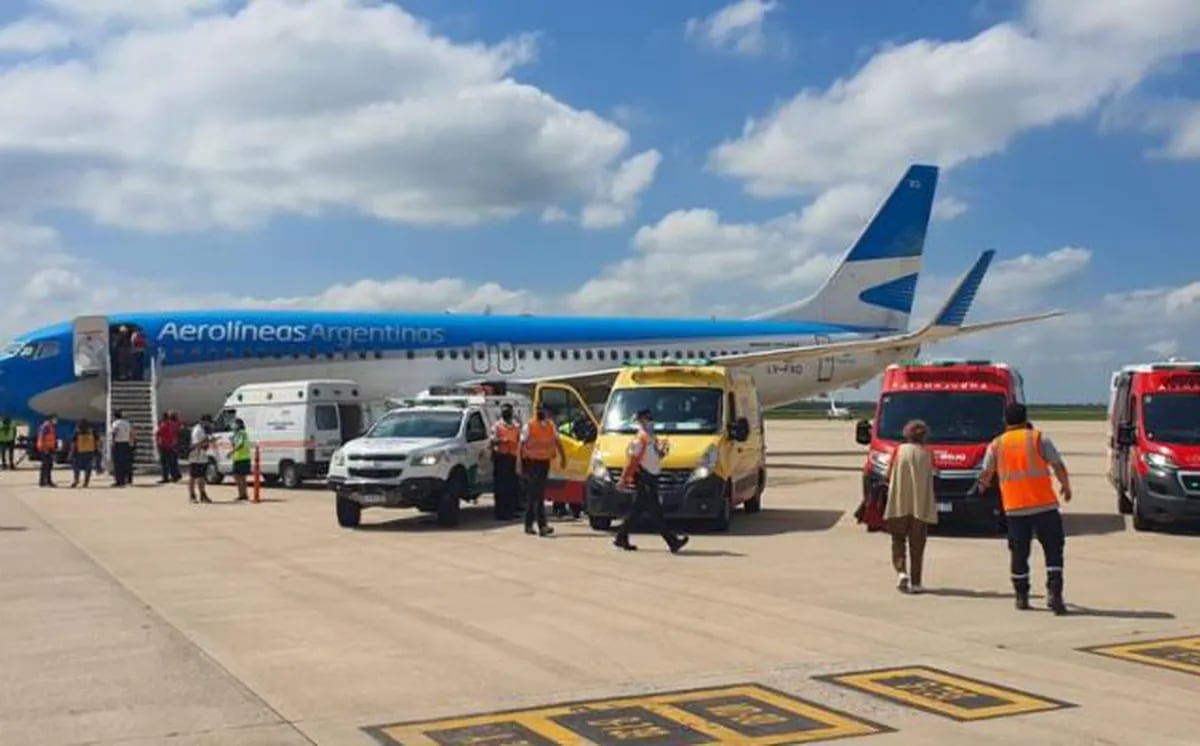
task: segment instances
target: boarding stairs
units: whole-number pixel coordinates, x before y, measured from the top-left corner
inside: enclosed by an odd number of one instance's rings
[[[106,461],[111,466],[111,444],[107,435],[111,433],[114,412],[120,411],[133,428],[135,446],[134,455],[134,472],[159,469],[159,458],[155,435],[158,418],[157,385],[157,361],[149,355],[146,367],[147,374],[144,380],[113,380],[110,370],[107,399]]]

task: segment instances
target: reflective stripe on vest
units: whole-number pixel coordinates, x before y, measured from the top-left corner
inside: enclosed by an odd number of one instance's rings
[[[515,423],[506,423],[502,421],[497,424],[496,429],[497,443],[496,452],[505,455],[516,455],[520,438],[520,426]]]
[[[248,461],[251,457],[248,436],[245,430],[239,430],[234,432],[231,439],[233,447],[231,457],[233,461]]]
[[[557,433],[554,424],[550,420],[540,421],[534,420],[528,423],[528,437],[524,447],[524,458],[533,461],[550,461],[555,453],[555,446]]]
[[[996,465],[1004,512],[1011,515],[1032,512],[1052,506],[1057,506],[1057,499],[1051,479],[1051,468],[1042,456],[1040,448],[1041,433],[1033,429],[1021,428],[1008,431],[994,440]]]

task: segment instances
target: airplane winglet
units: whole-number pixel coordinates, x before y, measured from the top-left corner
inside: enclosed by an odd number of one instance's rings
[[[989,249],[982,254],[968,272],[964,275],[955,289],[931,324],[932,327],[942,327],[961,328],[995,254],[995,250]]]

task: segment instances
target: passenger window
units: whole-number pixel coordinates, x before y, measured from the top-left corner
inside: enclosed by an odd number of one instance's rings
[[[590,350],[587,350],[585,354],[585,358],[589,361],[593,359],[593,351],[589,349]]]
[[[410,360],[414,359],[415,357],[415,351],[410,349],[406,351],[406,358]]]
[[[541,354],[541,350],[537,349],[536,349],[532,351],[533,359],[536,360],[540,360],[542,356]]]
[[[501,351],[501,355],[502,359],[507,360],[511,359],[512,354],[509,349],[505,349]]]
[[[476,442],[488,439],[488,434],[486,426],[481,415],[477,412],[473,412],[468,420],[466,432],[466,438],[468,442]]]
[[[453,360],[457,360],[458,358],[458,350],[454,349],[451,349],[449,353],[449,357]]]
[[[334,405],[318,405],[315,409],[315,423],[316,429],[326,431],[333,430],[335,431],[340,429],[337,407]]]

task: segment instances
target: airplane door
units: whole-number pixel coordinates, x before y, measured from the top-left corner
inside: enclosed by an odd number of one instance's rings
[[[74,319],[73,326],[73,360],[75,376],[80,378],[104,375],[108,369],[109,339],[109,328],[107,316],[81,316]]]
[[[831,355],[819,359],[818,376],[818,382],[828,382],[832,380],[834,371],[835,361],[835,356]],[[815,343],[819,345],[831,343],[831,339],[827,336],[818,334],[815,338]]]
[[[471,353],[471,359],[472,371],[477,374],[484,374],[490,371],[491,365],[489,351],[486,344],[482,343],[473,343]]]
[[[517,364],[515,351],[510,343],[499,343],[495,349],[496,362],[498,371],[503,374],[510,374],[516,371]]]

